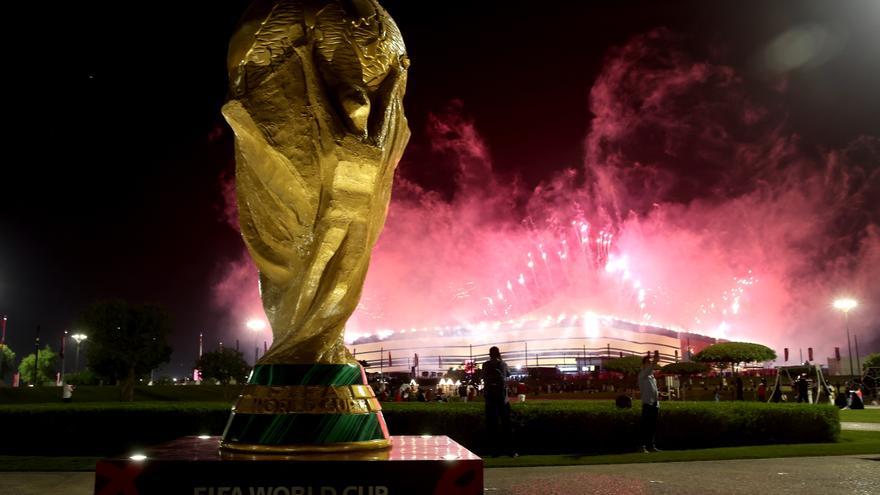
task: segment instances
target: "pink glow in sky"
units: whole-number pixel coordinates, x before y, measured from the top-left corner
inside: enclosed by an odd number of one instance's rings
[[[503,181],[493,171],[491,154],[461,101],[428,119],[434,151],[456,156],[455,190],[450,199],[398,176],[386,226],[374,252],[361,304],[347,327],[354,334],[390,329],[509,319],[527,315],[601,313],[730,339],[761,342],[777,349],[814,347],[819,359],[833,355],[833,346],[846,347],[842,315],[831,307],[832,299],[847,294],[863,302],[850,316],[852,330],[866,340],[880,329],[880,206],[869,202],[880,193],[880,139],[863,135],[842,149],[816,149],[786,129],[786,116],[773,102],[784,94],[784,83],[765,88],[762,99],[751,97],[745,81],[731,66],[690,57],[667,31],[655,30],[610,51],[590,93],[591,128],[584,140],[584,168],[554,174],[532,189],[516,181]],[[261,314],[254,268],[243,251],[241,260],[226,267],[214,289],[216,305],[239,323]]]

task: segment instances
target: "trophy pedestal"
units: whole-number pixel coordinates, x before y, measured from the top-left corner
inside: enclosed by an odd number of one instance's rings
[[[221,437],[184,437],[125,457],[102,459],[96,464],[95,495],[145,495],[150,494],[185,495],[396,495],[411,494],[442,495],[475,495],[483,493],[483,460],[447,436],[392,436],[390,449],[284,455],[249,454],[220,450]]]
[[[390,435],[381,412],[381,405],[368,383],[363,369],[357,364],[257,364],[234,406],[220,445],[226,453],[258,454],[288,454],[342,452],[388,448]]]

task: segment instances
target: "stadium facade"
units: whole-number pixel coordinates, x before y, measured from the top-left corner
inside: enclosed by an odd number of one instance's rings
[[[718,341],[712,337],[588,313],[575,316],[560,315],[538,319],[523,319],[504,322],[453,325],[440,327],[381,330],[369,335],[361,335],[346,344],[357,359],[366,363],[367,372],[411,372],[415,366],[420,373],[444,372],[451,368],[462,366],[471,361],[479,364],[488,359],[488,349],[498,345],[506,362],[514,368],[543,367],[556,367],[563,372],[599,371],[603,361],[613,358],[659,351],[661,363],[669,363],[688,359],[690,355]]]

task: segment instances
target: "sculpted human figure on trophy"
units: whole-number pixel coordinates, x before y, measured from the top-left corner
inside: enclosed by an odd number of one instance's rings
[[[386,448],[391,442],[380,406],[360,366],[343,344],[345,324],[358,305],[372,249],[385,222],[395,168],[410,137],[402,106],[408,62],[402,37],[392,18],[373,0],[257,0],[246,12],[231,41],[228,60],[230,96],[222,111],[235,134],[237,191],[241,229],[245,243],[259,271],[262,303],[274,336],[273,344],[258,362],[231,415],[221,445],[226,451],[278,453]]]
[[[236,135],[237,188],[242,234],[259,270],[262,301],[274,335],[274,342],[260,363],[344,363],[353,361],[342,344],[344,325],[358,304],[372,248],[385,221],[394,171],[410,136],[402,105],[408,61],[401,35],[391,17],[372,0],[326,1],[257,1],[248,12],[231,42],[229,56],[231,98],[222,111]]]

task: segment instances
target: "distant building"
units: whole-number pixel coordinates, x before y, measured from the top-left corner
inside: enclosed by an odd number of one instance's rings
[[[850,375],[850,359],[845,356],[841,356],[840,360],[833,358],[827,358],[828,368],[828,374],[831,376],[839,376]],[[861,375],[861,371],[858,367],[858,363],[854,356],[852,363],[852,370],[857,375]]]
[[[589,313],[582,315],[562,315],[529,320],[523,319],[504,322],[402,329],[395,331],[384,329],[371,334],[358,336],[347,343],[358,361],[366,361],[368,372],[410,371],[417,353],[419,357],[419,372],[441,372],[464,364],[472,359],[477,365],[488,359],[488,348],[495,345],[500,348],[505,360],[512,368],[555,367],[561,372],[598,371],[605,360],[629,355],[642,355],[659,350],[661,364],[688,360],[689,353],[694,354],[719,341],[711,337]]]

